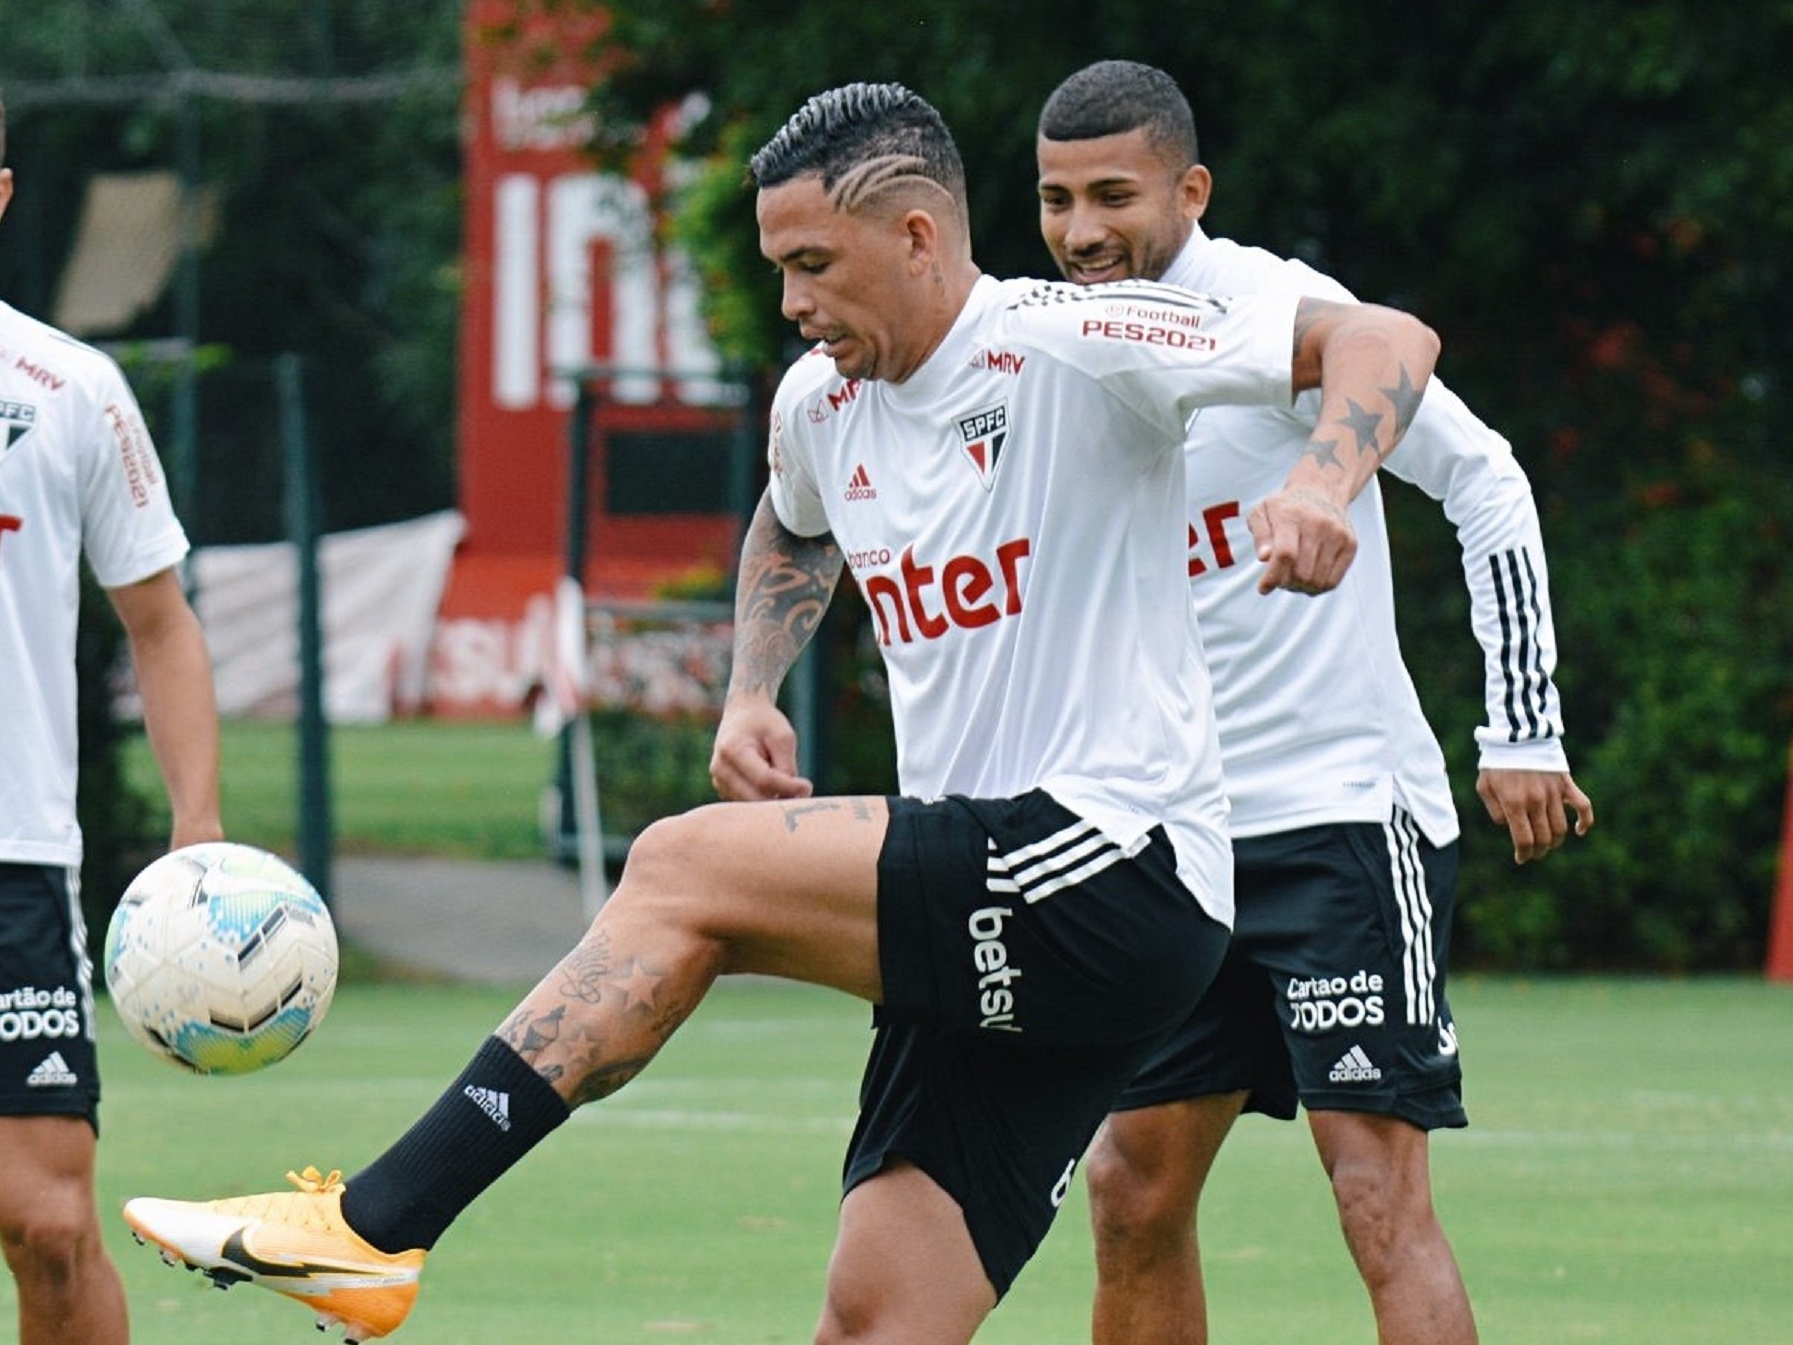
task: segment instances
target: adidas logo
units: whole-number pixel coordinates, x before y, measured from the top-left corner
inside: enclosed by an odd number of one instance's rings
[[[877,498],[877,491],[872,485],[864,465],[860,464],[852,475],[845,491],[845,499],[849,501],[869,500]]]
[[[508,1132],[511,1128],[509,1113],[510,1100],[508,1093],[479,1087],[469,1084],[463,1089],[463,1094],[476,1105],[503,1131]]]
[[[1373,1064],[1360,1045],[1355,1045],[1331,1068],[1328,1078],[1333,1083],[1359,1083],[1376,1081],[1382,1077],[1382,1071]]]
[[[72,1086],[78,1083],[77,1076],[72,1072],[59,1052],[53,1052],[31,1071],[26,1080],[27,1088]]]

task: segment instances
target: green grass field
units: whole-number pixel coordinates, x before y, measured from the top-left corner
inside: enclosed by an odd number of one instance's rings
[[[545,852],[541,820],[543,790],[555,779],[556,745],[536,735],[527,722],[411,721],[337,727],[330,733],[328,753],[336,850],[342,853],[390,852],[504,860],[541,858]],[[711,800],[707,779],[708,731],[701,726],[641,722],[624,731],[611,724],[598,738],[607,832],[631,834],[657,815]],[[222,805],[231,837],[292,856],[298,827],[298,739],[292,725],[274,721],[232,720],[222,725]],[[159,807],[159,782],[147,741],[140,735],[125,741],[126,778]]]
[[[527,723],[404,721],[381,725],[339,727],[328,738],[333,818],[338,849],[352,854],[382,851],[496,859],[538,858],[544,854],[539,817],[541,792],[554,777],[554,744],[535,735]],[[222,725],[222,800],[226,826],[233,838],[291,855],[297,830],[297,736],[291,724],[236,719]],[[129,778],[154,799],[159,786],[146,740],[139,736],[127,741],[126,766]]]
[[[1452,984],[1464,1048],[1472,1128],[1434,1138],[1436,1198],[1470,1286],[1485,1342],[1755,1345],[1793,1339],[1793,988],[1750,980],[1466,978]],[[461,1219],[432,1257],[418,1309],[396,1340],[421,1345],[586,1341],[632,1345],[684,1340],[746,1345],[810,1340],[835,1221],[838,1165],[851,1123],[868,1013],[849,999],[806,988],[756,982],[722,985],[646,1074],[615,1098],[584,1110]],[[136,1345],[314,1340],[305,1311],[258,1289],[218,1292],[131,1243],[115,1210],[129,1194],[209,1196],[279,1187],[284,1170],[309,1163],[355,1170],[412,1121],[516,1000],[517,991],[379,984],[348,949],[351,973],[323,1030],[290,1061],[258,1077],[191,1079],[141,1053],[102,1005],[107,1093],[100,1193],[133,1308]],[[1375,1331],[1304,1127],[1249,1119],[1236,1130],[1211,1185],[1202,1222],[1215,1345],[1371,1345]],[[521,725],[401,724],[336,732],[332,746],[339,848],[506,858],[539,857],[538,797],[551,772],[550,748]],[[1072,1345],[1085,1339],[1092,1273],[1080,1185],[1043,1250],[978,1338],[985,1345]],[[224,740],[226,818],[235,837],[291,853],[294,738],[284,725],[228,724]],[[0,1275],[0,1323],[12,1320],[11,1281]],[[132,771],[149,769],[137,743]]]
[[[1484,1342],[1744,1345],[1793,1340],[1793,988],[1742,981],[1468,979],[1454,988],[1475,1125],[1434,1140],[1436,1196],[1476,1301]],[[431,1258],[419,1307],[396,1339],[418,1345],[484,1345],[578,1340],[632,1345],[681,1340],[750,1345],[810,1340],[835,1219],[838,1161],[848,1134],[867,1024],[864,1007],[830,993],[773,982],[723,983],[645,1075],[613,1099],[583,1110],[461,1219]],[[107,1081],[100,1195],[133,1308],[136,1345],[198,1345],[315,1339],[304,1310],[255,1288],[218,1291],[132,1244],[115,1211],[128,1195],[208,1196],[279,1187],[285,1169],[311,1163],[357,1169],[428,1104],[517,997],[512,991],[348,982],[318,1035],[287,1063],[247,1079],[192,1079],[131,1045],[102,1004]],[[1219,1164],[1203,1217],[1215,1339],[1228,1345],[1370,1344],[1375,1334],[1303,1126],[1244,1121]],[[998,1345],[1083,1341],[1091,1281],[1086,1212],[1080,1188],[1040,1254],[978,1339]],[[0,1321],[11,1321],[10,1281],[0,1277]]]

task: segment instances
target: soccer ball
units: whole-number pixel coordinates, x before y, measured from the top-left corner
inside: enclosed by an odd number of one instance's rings
[[[197,1073],[233,1075],[257,1071],[285,1058],[320,1025],[331,1002],[338,972],[338,944],[328,908],[310,882],[276,855],[241,843],[215,842],[188,846],[154,860],[130,884],[112,915],[104,946],[104,972],[111,998],[129,1033],[155,1056]]]

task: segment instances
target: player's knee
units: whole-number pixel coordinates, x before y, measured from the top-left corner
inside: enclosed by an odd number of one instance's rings
[[[696,846],[701,837],[700,813],[683,813],[660,818],[649,823],[630,843],[627,871],[635,880],[653,880],[675,875],[697,850]]]
[[[9,1217],[0,1232],[9,1268],[22,1284],[50,1287],[77,1283],[88,1259],[98,1254],[101,1241],[84,1191],[54,1192]]]
[[[1185,1220],[1184,1204],[1161,1169],[1140,1164],[1103,1131],[1088,1151],[1083,1164],[1095,1236],[1100,1244],[1118,1247],[1134,1241],[1161,1236],[1166,1229],[1179,1228]]]
[[[677,921],[685,901],[694,889],[692,878],[692,857],[704,852],[706,840],[696,814],[682,814],[653,821],[631,841],[622,883],[618,887],[614,897],[635,910],[651,910],[659,921]]]
[[[838,1277],[831,1274],[820,1318],[814,1337],[814,1345],[848,1345],[877,1338],[881,1324],[878,1305],[883,1299],[877,1293],[855,1292],[852,1287],[838,1283]]]
[[[837,1310],[832,1294],[825,1302],[821,1316],[813,1338],[813,1345],[846,1345],[857,1338],[848,1322]]]
[[[622,937],[620,931],[629,930],[636,939],[652,939],[665,955],[709,965],[713,972],[722,970],[727,959],[727,949],[739,926],[738,913],[714,882],[709,881],[694,858],[714,844],[689,814],[653,822],[632,841],[623,877],[586,934],[586,939]]]

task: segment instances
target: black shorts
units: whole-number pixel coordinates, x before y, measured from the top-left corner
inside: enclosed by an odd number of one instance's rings
[[[1426,1130],[1465,1125],[1457,1035],[1444,991],[1457,875],[1457,846],[1433,847],[1402,809],[1388,824],[1333,824],[1234,842],[1236,922],[1226,961],[1197,1008],[1123,1094],[1118,1111],[1213,1094],[1249,1091],[1247,1110],[1292,1119],[1297,1107],[1390,1114]]]
[[[96,1127],[99,1095],[92,973],[75,869],[32,864],[0,863],[0,1115],[64,1114],[82,1116]]]
[[[848,1192],[897,1156],[915,1164],[958,1202],[991,1284],[1004,1294],[1047,1232],[1079,1159],[1121,1089],[1169,1031],[1186,1016],[1222,958],[1227,934],[1178,879],[1172,846],[1160,828],[1131,856],[1041,791],[1009,801],[890,799],[890,825],[879,863],[879,938],[884,994],[843,1179]]]

